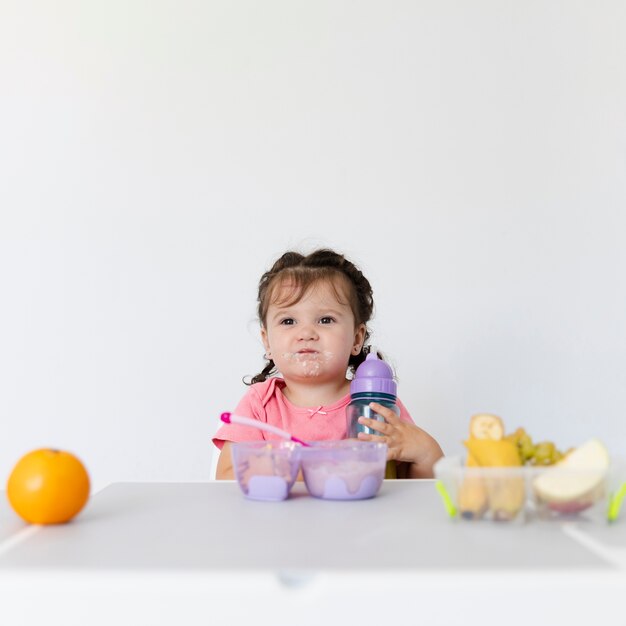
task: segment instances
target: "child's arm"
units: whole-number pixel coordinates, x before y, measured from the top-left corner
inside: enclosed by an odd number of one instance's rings
[[[359,433],[358,438],[367,441],[380,441],[388,444],[388,460],[394,460],[409,463],[406,478],[434,478],[433,465],[440,458],[444,456],[443,452],[435,439],[425,431],[414,424],[401,420],[392,410],[377,403],[371,403],[370,407],[385,418],[385,422],[370,418],[360,417],[358,422],[381,434],[375,435]]]
[[[221,480],[230,480],[235,479],[234,471],[232,463],[231,450],[231,442],[225,441],[221,450],[216,469],[216,479]]]

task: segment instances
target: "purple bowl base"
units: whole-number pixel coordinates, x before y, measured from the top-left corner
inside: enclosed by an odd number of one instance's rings
[[[265,476],[259,475],[251,477],[248,483],[248,490],[245,496],[250,499],[268,501],[279,501],[288,498],[289,488],[288,483],[281,476]]]
[[[323,494],[320,496],[324,499],[335,500],[353,500],[370,498],[376,495],[381,485],[382,481],[374,476],[366,476],[361,483],[358,490],[353,493],[349,491],[344,480],[335,476],[331,476],[325,481]]]

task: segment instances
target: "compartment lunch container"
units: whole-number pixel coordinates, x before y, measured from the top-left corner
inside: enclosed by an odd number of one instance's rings
[[[622,462],[612,463],[608,470],[568,468],[555,465],[550,466],[492,467],[467,467],[462,457],[444,457],[436,463],[434,469],[437,487],[449,516],[454,519],[469,520],[485,520],[522,523],[531,520],[561,520],[584,519],[596,521],[614,521],[618,518],[622,500],[626,493],[626,465]]]

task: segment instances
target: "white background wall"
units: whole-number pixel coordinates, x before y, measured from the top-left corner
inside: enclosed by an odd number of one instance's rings
[[[377,308],[372,337],[397,369],[400,395],[418,423],[434,434],[448,453],[459,453],[472,412],[497,411],[511,430],[522,424],[536,439],[553,439],[562,449],[598,435],[614,453],[626,454],[626,312],[624,235],[626,198],[626,5],[620,0],[496,0],[421,2],[394,0],[291,0],[20,2],[0,2],[0,480],[25,451],[43,445],[70,449],[83,458],[97,486],[116,480],[207,480],[218,413],[233,407],[245,390],[240,378],[260,370],[263,352],[255,319],[255,288],[261,273],[287,248],[337,247],[358,263],[373,283]]]

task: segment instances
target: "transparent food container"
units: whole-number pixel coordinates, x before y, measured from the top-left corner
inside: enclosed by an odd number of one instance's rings
[[[485,520],[522,523],[531,520],[551,520],[587,519],[595,521],[614,521],[618,517],[622,499],[626,493],[626,471],[623,463],[613,463],[607,470],[568,468],[556,465],[539,467],[530,466],[514,467],[467,467],[462,457],[444,457],[436,463],[434,469],[437,487],[450,517],[463,520]]]
[[[302,473],[308,492],[314,497],[332,500],[353,500],[371,498],[377,494],[384,479],[387,453],[387,445],[382,443],[350,440],[314,442],[310,447],[302,448]]]
[[[293,442],[280,440],[274,441],[235,442],[231,447],[234,470],[237,481],[244,495],[250,499],[270,501],[278,501],[286,499],[298,475],[302,446]]]

